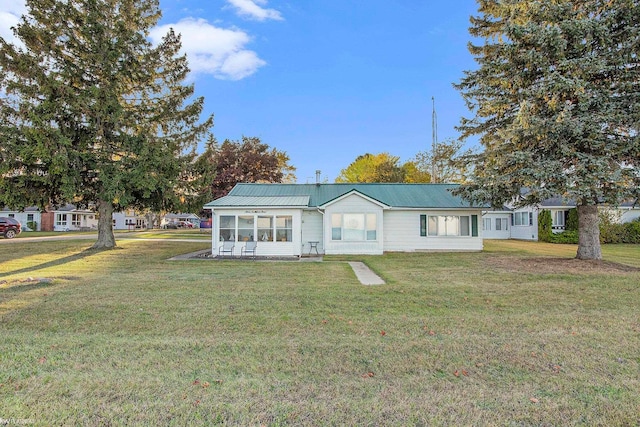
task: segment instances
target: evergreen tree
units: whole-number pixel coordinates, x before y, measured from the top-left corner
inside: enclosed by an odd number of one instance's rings
[[[0,198],[4,204],[19,207],[35,204],[44,207],[70,202],[80,206],[95,206],[99,215],[99,233],[95,248],[115,247],[111,218],[114,211],[127,207],[167,208],[177,201],[175,192],[186,164],[193,158],[196,142],[205,137],[212,125],[212,116],[200,122],[203,98],[192,99],[194,87],[183,83],[189,71],[186,56],[178,54],[181,44],[179,36],[170,31],[156,48],[148,41],[149,30],[160,20],[158,0],[26,0],[28,12],[14,32],[23,45],[18,47],[0,39],[0,85],[2,100],[0,107]]]
[[[638,0],[555,0],[551,1],[499,0],[479,0],[479,16],[471,19],[470,34],[481,41],[479,45],[470,44],[470,50],[479,65],[475,71],[468,71],[457,86],[475,117],[461,120],[462,136],[479,135],[484,152],[466,158],[475,163],[474,182],[463,186],[458,193],[475,202],[490,202],[496,207],[515,199],[518,205],[531,205],[553,196],[576,200],[579,220],[579,243],[577,259],[601,259],[597,207],[604,202],[615,206],[627,197],[638,198],[640,191],[640,57],[640,6]],[[523,187],[529,190],[525,196],[517,197]]]

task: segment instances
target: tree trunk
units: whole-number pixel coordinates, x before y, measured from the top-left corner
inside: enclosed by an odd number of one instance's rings
[[[600,237],[598,211],[596,205],[581,205],[577,207],[578,217],[578,225],[579,243],[576,258],[584,260],[602,260]]]
[[[111,249],[116,247],[115,237],[113,231],[113,224],[112,220],[113,212],[113,205],[109,202],[100,199],[97,204],[98,212],[98,239],[91,249]]]

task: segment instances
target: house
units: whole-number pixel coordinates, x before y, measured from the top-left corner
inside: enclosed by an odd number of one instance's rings
[[[147,220],[146,216],[138,213],[134,209],[129,209],[121,212],[114,212],[112,216],[113,218],[113,226],[114,230],[147,229]]]
[[[541,210],[549,210],[552,218],[552,233],[560,233],[565,231],[570,210],[576,207],[575,202],[558,197],[554,197],[542,201],[539,205],[519,208],[513,208],[505,207],[501,210],[484,211],[482,219],[483,223],[483,238],[488,239],[513,239],[538,241],[538,217]],[[617,207],[600,206],[598,211],[610,213],[614,222],[625,223],[630,222],[640,217],[640,206],[634,202],[626,202]],[[509,228],[506,232],[505,221]]]
[[[68,204],[46,212],[41,212],[42,226],[42,231],[85,231],[97,229],[98,219],[96,213],[89,209],[79,209],[74,205]]]
[[[34,207],[27,207],[22,211],[18,211],[5,208],[5,209],[0,210],[0,216],[5,217],[10,217],[15,219],[20,222],[23,228],[23,231],[40,231],[42,225],[40,212],[38,208]]]
[[[492,210],[488,211],[484,211],[482,217],[482,233],[484,239],[511,239],[512,215],[512,210],[506,207],[500,209]]]
[[[217,255],[222,241],[236,241],[235,253],[239,254],[246,241],[258,241],[257,254],[269,256],[299,256],[311,253],[338,254],[381,254],[387,251],[478,251],[483,249],[482,233],[478,223],[484,207],[471,205],[449,192],[458,185],[450,184],[256,184],[240,183],[229,194],[203,206],[212,213],[212,254]]]
[[[169,224],[179,225],[185,223],[191,223],[193,228],[198,228],[200,225],[200,218],[198,215],[191,213],[167,213],[164,217],[161,222],[161,228],[165,228]]]

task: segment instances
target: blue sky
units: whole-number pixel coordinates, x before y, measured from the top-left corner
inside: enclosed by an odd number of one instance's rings
[[[287,153],[301,183],[315,181],[315,170],[322,170],[322,178],[332,182],[360,154],[387,152],[405,161],[430,148],[432,139],[432,96],[435,100],[438,119],[438,139],[458,138],[455,128],[462,116],[470,116],[459,93],[451,86],[461,78],[463,71],[476,66],[467,50],[469,17],[478,11],[474,0],[431,1],[424,0],[159,0],[164,16],[151,37],[158,39],[170,26],[183,35],[184,48],[189,58],[197,96],[205,96],[205,113],[215,115],[214,133],[219,142],[229,139],[237,140],[244,136],[256,136],[270,146]],[[24,0],[0,0],[0,36],[11,38],[8,28],[24,10]]]

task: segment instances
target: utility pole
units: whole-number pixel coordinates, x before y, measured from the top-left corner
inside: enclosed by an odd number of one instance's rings
[[[431,165],[431,183],[436,183],[436,177],[437,173],[436,160],[437,136],[437,116],[435,108],[435,99],[432,95],[432,147],[431,158],[432,156]]]

